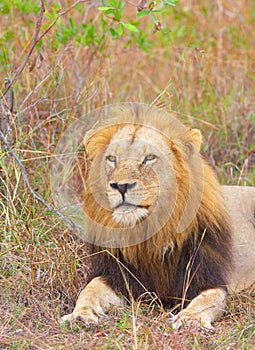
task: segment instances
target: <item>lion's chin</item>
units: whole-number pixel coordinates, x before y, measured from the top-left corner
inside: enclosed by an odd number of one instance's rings
[[[121,205],[114,210],[112,215],[114,220],[117,224],[119,224],[124,227],[132,227],[136,225],[138,223],[144,218],[148,215],[148,209],[145,208],[132,205]]]

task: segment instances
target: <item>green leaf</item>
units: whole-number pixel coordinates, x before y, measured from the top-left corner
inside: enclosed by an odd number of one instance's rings
[[[131,24],[127,23],[122,23],[124,27],[125,28],[132,32],[139,32],[139,29],[135,26]]]
[[[108,2],[111,6],[115,8],[118,7],[119,3],[119,1],[117,0],[108,0]]]
[[[73,19],[70,17],[68,19],[71,29],[72,28],[73,30],[74,26]]]
[[[165,3],[171,6],[176,6],[178,4],[178,0],[165,0]]]
[[[131,45],[132,41],[133,40],[128,40],[125,45],[125,49],[126,49]]]
[[[137,18],[139,18],[149,15],[151,11],[149,10],[143,10],[139,11],[136,15]]]
[[[114,9],[108,9],[105,11],[103,12],[107,15],[110,14],[114,14],[114,17],[117,11]]]
[[[113,7],[105,6],[100,6],[99,5],[98,10],[102,11],[115,10]]]
[[[53,9],[55,11],[60,11],[61,10],[61,6],[59,4],[55,3],[53,5],[52,3],[51,9]]]
[[[123,24],[121,23],[118,25],[117,32],[119,36],[123,35],[124,31]]]
[[[151,1],[148,6],[149,10],[152,11],[153,10],[155,6],[155,2],[153,1]]]
[[[111,26],[110,30],[110,34],[113,39],[115,39],[119,38],[119,35],[117,31],[115,31]]]

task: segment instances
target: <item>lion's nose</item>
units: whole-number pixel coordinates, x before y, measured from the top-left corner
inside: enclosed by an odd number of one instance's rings
[[[110,187],[117,190],[123,195],[128,191],[126,190],[128,190],[136,186],[136,182],[132,183],[110,183]]]

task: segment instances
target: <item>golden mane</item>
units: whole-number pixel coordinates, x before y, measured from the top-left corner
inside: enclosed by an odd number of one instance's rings
[[[174,245],[177,251],[181,252],[184,244],[192,234],[194,240],[198,239],[198,231],[209,230],[210,226],[214,228],[213,240],[218,241],[218,233],[222,228],[222,222],[226,226],[227,216],[217,180],[213,172],[204,159],[199,156],[200,164],[194,156],[200,150],[201,136],[199,130],[188,130],[173,116],[169,118],[169,113],[161,110],[157,110],[149,106],[138,104],[131,104],[114,111],[110,118],[103,121],[86,136],[85,144],[88,160],[88,169],[86,179],[87,190],[84,197],[85,202],[84,209],[86,213],[88,222],[88,229],[93,232],[95,245],[105,246],[114,254],[118,256],[121,254],[125,261],[135,267],[143,265],[152,271],[158,262],[164,260],[164,255],[172,250]],[[97,198],[91,189],[91,182],[96,179],[96,186],[98,186],[98,179],[96,175],[101,164],[103,151],[110,142],[114,134],[127,125],[134,125],[138,128],[145,125],[158,131],[168,141],[169,147],[174,155],[174,171],[178,187],[176,201],[172,213],[164,225],[160,217],[168,215],[168,211],[164,212],[160,211],[153,213],[149,224],[154,226],[155,234],[148,239],[144,239],[138,244],[132,245],[132,237],[136,236],[146,229],[146,224],[142,223],[131,228],[125,228],[125,244],[120,249],[110,245],[115,238],[112,232],[112,228],[118,228],[118,224],[113,220],[111,211],[105,206],[98,205],[105,200],[101,197]],[[199,198],[199,204],[196,214],[187,227],[180,231],[178,226],[186,208],[189,195],[194,204]],[[214,251],[215,257],[220,265],[224,266],[224,257]],[[90,174],[90,163],[96,159],[95,171]],[[173,266],[178,264],[179,255],[176,253],[176,259],[172,262]],[[99,193],[105,193],[105,188],[98,188]],[[107,243],[102,245],[101,241]],[[164,203],[167,208],[168,203]]]
[[[86,322],[95,322],[100,314],[109,308],[110,304],[118,305],[120,301],[115,292],[119,292],[128,297],[140,298],[146,291],[156,293],[163,303],[170,306],[183,305],[188,301],[192,300],[189,306],[178,314],[174,320],[174,326],[178,328],[185,320],[196,319],[204,325],[210,327],[214,318],[222,314],[226,292],[227,279],[231,268],[231,238],[227,215],[218,182],[212,170],[200,154],[202,138],[199,131],[187,129],[171,114],[143,104],[132,103],[108,108],[106,116],[102,113],[95,127],[86,134],[84,141],[87,161],[85,179],[86,184],[83,197],[86,220],[86,240],[90,243],[88,248],[91,255],[91,272],[88,278],[88,284],[80,295],[73,313],[62,317],[66,321],[71,321],[80,317]],[[115,211],[123,218],[132,211],[140,214],[140,208],[147,216],[135,216],[135,221],[116,220]],[[156,188],[156,200],[151,202],[145,195],[141,198],[141,193],[148,189]],[[156,160],[149,165],[144,163],[146,159]],[[131,152],[141,152],[136,156]]]

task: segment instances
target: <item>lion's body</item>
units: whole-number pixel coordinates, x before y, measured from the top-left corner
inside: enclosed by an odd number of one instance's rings
[[[171,306],[178,304],[182,307],[186,302],[194,299],[190,305],[176,316],[175,326],[179,327],[181,323],[190,319],[197,319],[203,324],[209,327],[212,320],[222,312],[231,266],[231,237],[229,220],[215,175],[206,162],[199,154],[201,135],[197,130],[187,130],[174,119],[169,119],[167,114],[143,105],[131,104],[118,111],[117,116],[101,124],[86,137],[85,144],[88,159],[84,210],[87,217],[87,234],[95,240],[90,246],[92,257],[92,271],[87,285],[78,300],[86,300],[72,314],[64,317],[68,321],[79,316],[87,321],[92,320],[91,313],[99,315],[87,290],[95,286],[106,289],[105,298],[109,297],[109,286],[116,292],[136,298],[147,292],[155,292],[164,304]],[[117,304],[115,299],[111,304]]]
[[[222,186],[221,189],[225,202],[227,211],[230,217],[232,244],[233,266],[228,279],[228,289],[233,292],[248,288],[255,283],[255,203],[255,187],[227,186]]]

